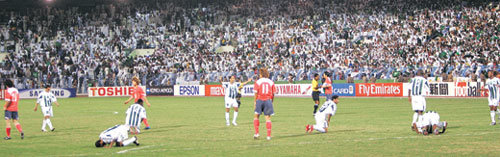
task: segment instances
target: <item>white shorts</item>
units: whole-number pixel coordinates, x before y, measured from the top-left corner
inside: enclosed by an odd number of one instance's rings
[[[415,111],[425,111],[426,109],[426,104],[425,97],[421,96],[412,96],[412,109]]]
[[[423,118],[422,126],[429,126],[438,125],[439,123],[440,118],[439,114],[433,113],[431,114],[425,114]]]
[[[499,100],[492,99],[488,99],[489,103],[489,106],[499,106]]]
[[[320,126],[324,128],[328,128],[328,123],[325,116],[322,116],[318,114],[319,115],[315,116],[316,125],[314,126]]]
[[[235,99],[225,99],[225,108],[226,108],[236,107],[237,109],[238,105],[237,100]]]
[[[42,112],[44,116],[48,116],[52,117],[53,115],[52,107],[41,107]]]

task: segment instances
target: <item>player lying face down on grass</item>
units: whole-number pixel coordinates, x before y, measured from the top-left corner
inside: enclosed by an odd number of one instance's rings
[[[306,133],[312,133],[313,130],[316,130],[322,133],[327,133],[328,129],[330,123],[331,117],[335,115],[337,109],[337,105],[339,102],[339,96],[335,95],[334,96],[326,101],[319,110],[314,116],[316,123],[315,125],[307,125],[306,128]]]
[[[128,125],[116,125],[113,127],[109,128],[101,133],[98,140],[95,142],[95,146],[99,148],[100,147],[102,147],[111,148],[113,144],[116,144],[116,147],[121,147],[126,146],[132,143],[133,143],[138,146],[139,146],[139,144],[136,136],[132,137],[133,138],[128,138],[128,132],[130,128]]]
[[[143,103],[142,99],[138,99],[136,103],[133,104],[127,109],[126,114],[125,124],[131,127],[130,132],[133,134],[138,134],[140,133],[140,129],[141,123],[143,120],[147,119],[146,112],[145,108],[143,107]]]
[[[425,135],[432,134],[438,135],[444,133],[448,125],[446,121],[440,121],[440,117],[438,113],[434,111],[428,111],[422,116],[423,120],[418,122],[417,123],[417,128],[416,130],[417,134],[421,134]]]

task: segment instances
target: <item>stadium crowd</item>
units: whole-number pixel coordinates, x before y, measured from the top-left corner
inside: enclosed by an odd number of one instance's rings
[[[19,12],[1,12],[9,21],[0,27],[0,51],[9,53],[1,64],[0,74],[14,79],[18,88],[38,88],[40,81],[49,82],[56,87],[78,87],[80,92],[85,92],[87,86],[112,86],[129,85],[133,74],[139,76],[143,84],[154,85],[169,85],[192,81],[207,82],[217,82],[220,76],[226,77],[235,75],[242,79],[254,77],[257,67],[269,67],[273,81],[292,80],[310,80],[313,73],[331,72],[333,80],[345,80],[349,76],[359,79],[393,79],[407,76],[419,69],[424,70],[428,76],[480,77],[487,70],[500,70],[497,66],[500,60],[500,10],[497,3],[453,0],[422,1],[418,0],[329,0],[243,0],[233,2],[229,1],[200,5],[180,6],[172,2],[153,1],[137,3],[105,5],[90,9],[77,8],[42,8]],[[129,57],[131,51],[137,49],[155,49],[154,53]]]

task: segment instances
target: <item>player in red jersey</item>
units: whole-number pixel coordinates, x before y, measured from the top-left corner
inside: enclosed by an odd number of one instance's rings
[[[326,101],[331,100],[333,92],[332,88],[332,84],[331,79],[330,80],[331,74],[328,72],[324,72],[323,77],[325,80],[322,86],[322,87],[324,90],[326,97]]]
[[[140,99],[145,101],[149,108],[151,105],[146,97],[146,93],[144,91],[139,85],[140,81],[137,77],[133,77],[132,79],[132,83],[134,88],[134,92],[128,100],[124,102],[125,104],[129,103],[133,98],[135,103]],[[146,126],[145,129],[146,130],[150,129],[150,127],[148,123],[146,118],[145,118],[141,120],[145,125]]]
[[[24,139],[24,134],[21,127],[20,123],[18,121],[18,109],[19,93],[17,89],[14,86],[12,81],[7,79],[5,82],[7,89],[5,92],[5,102],[6,102],[3,108],[5,112],[6,130],[6,132],[7,136],[3,139],[7,140],[11,140],[10,134],[11,126],[11,122],[12,120],[17,129],[21,134],[21,139]]]
[[[274,115],[273,102],[276,89],[273,81],[269,79],[269,72],[264,68],[259,69],[259,80],[256,81],[254,85],[255,98],[254,105],[255,110],[254,121],[254,128],[255,130],[254,139],[258,139],[259,135],[259,116],[264,113],[266,120],[267,140],[271,140],[271,116]]]

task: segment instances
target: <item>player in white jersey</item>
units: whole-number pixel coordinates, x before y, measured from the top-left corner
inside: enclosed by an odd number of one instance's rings
[[[43,92],[39,93],[36,104],[35,105],[34,111],[37,111],[38,106],[40,105],[42,113],[43,113],[44,117],[42,124],[42,129],[41,127],[42,132],[46,132],[45,127],[46,129],[46,125],[48,125],[50,130],[52,131],[56,130],[55,129],[52,124],[50,118],[54,116],[53,115],[52,104],[54,103],[58,106],[59,106],[59,102],[58,104],[57,99],[50,91],[51,88],[50,85],[44,85],[45,89]]]
[[[96,141],[95,144],[96,147],[102,147],[111,148],[115,142],[117,147],[121,147],[126,146],[132,143],[137,144],[135,145],[139,146],[139,144],[136,136],[132,137],[133,138],[128,138],[128,132],[130,128],[130,126],[126,125],[116,125],[113,127],[109,128],[101,133],[99,136],[99,140]]]
[[[222,85],[224,89],[225,93],[225,106],[226,110],[225,115],[226,125],[229,126],[230,126],[230,122],[229,118],[230,116],[229,111],[230,113],[230,108],[232,107],[234,111],[233,115],[233,119],[232,124],[235,126],[237,126],[236,120],[238,115],[238,104],[237,100],[238,90],[239,84],[235,83],[235,76],[231,76],[230,79],[229,84]],[[222,76],[221,78],[221,84],[222,82]]]
[[[423,73],[422,69],[417,71],[417,76],[411,79],[410,85],[410,89],[408,91],[408,97],[409,101],[412,105],[412,108],[415,113],[414,112],[412,123],[412,127],[411,125],[412,130],[414,130],[416,126],[416,122],[422,120],[422,115],[426,108],[426,102],[425,97],[426,95],[429,91],[429,84],[427,80],[423,77]]]
[[[487,88],[489,92],[488,98],[490,110],[490,114],[491,120],[492,121],[490,125],[496,125],[495,116],[495,114],[500,114],[498,111],[498,107],[500,99],[500,79],[494,76],[498,74],[497,73],[496,71],[489,71],[488,74],[489,79],[487,79],[485,86],[486,90]]]
[[[143,119],[147,118],[145,108],[143,107],[143,103],[142,99],[138,99],[138,101],[130,106],[127,110],[126,113],[126,117],[125,124],[130,126],[131,130],[130,129],[131,133],[136,134],[140,133],[140,126]]]
[[[448,123],[445,121],[440,121],[440,117],[438,113],[434,111],[428,111],[422,116],[424,120],[417,122],[416,128],[417,127],[416,131],[418,135],[419,134],[423,134],[426,135],[434,133],[436,135],[444,133],[447,127]]]
[[[335,115],[337,109],[337,105],[339,102],[339,96],[335,95],[331,97],[333,98],[327,98],[327,100],[321,107],[314,117],[315,117],[316,124],[314,125],[307,125],[306,128],[306,132],[310,133],[314,130],[316,130],[322,133],[326,133],[330,123],[331,117]]]

